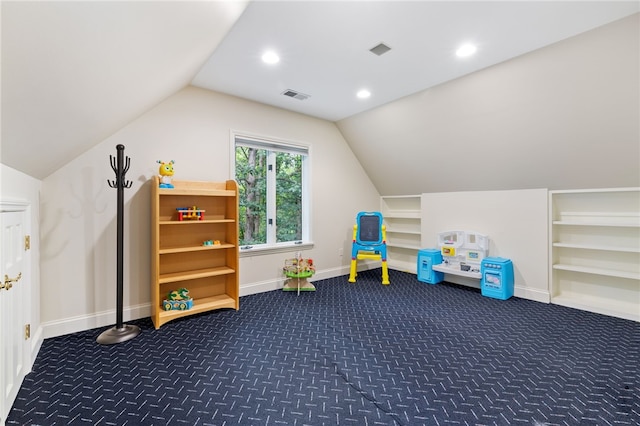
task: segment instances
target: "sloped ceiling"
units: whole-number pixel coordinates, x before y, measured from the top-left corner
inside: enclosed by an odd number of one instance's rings
[[[181,2],[113,1],[60,2],[2,1],[2,163],[37,178],[42,179],[69,161],[106,138],[164,99],[187,85],[224,37],[246,7],[246,1]]]
[[[40,180],[114,133],[169,96],[191,84],[334,121],[370,109],[637,12],[638,1],[555,2],[363,1],[312,2],[300,1],[229,1],[82,1],[60,2],[2,1],[2,131],[1,162]],[[478,55],[464,62],[456,61],[452,53],[459,42],[478,41]],[[279,49],[282,59],[277,67],[267,69],[259,60],[263,48]],[[302,102],[280,95],[287,88],[312,95]],[[367,51],[381,41],[393,49],[379,57]],[[374,93],[364,102],[355,98],[354,92],[364,86]]]
[[[253,100],[332,121],[337,121],[546,46],[622,18],[638,11],[639,2],[593,1],[423,1],[305,1],[253,2],[248,8],[193,80],[193,85]],[[462,58],[456,57],[456,51],[464,42],[477,46],[476,55]],[[273,65],[265,64],[259,59],[266,49],[279,53],[280,62]],[[289,89],[308,95],[308,99],[302,100],[281,95]],[[391,49],[379,56],[369,51],[381,42]],[[356,93],[361,89],[367,89],[372,93],[368,99],[358,99]]]

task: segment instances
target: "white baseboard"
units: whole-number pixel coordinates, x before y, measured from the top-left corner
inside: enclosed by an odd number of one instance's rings
[[[33,366],[36,360],[44,340],[43,335],[42,326],[38,326],[35,330],[31,329],[30,344],[27,363],[25,370],[25,375],[33,371]],[[4,426],[4,422],[0,420],[0,426]]]
[[[112,310],[79,316],[72,317],[43,323],[42,326],[44,339],[97,328],[115,325],[116,321],[116,309]],[[129,321],[151,316],[151,310],[150,303],[140,304],[140,305],[125,307],[123,309],[123,321]]]
[[[31,371],[44,340],[43,331],[43,327],[39,326],[35,331],[31,330],[32,334],[31,335],[30,359],[30,362],[28,366],[28,371]]]
[[[39,329],[41,340],[96,328],[115,325],[116,310],[110,310],[91,314],[71,317],[49,322],[43,323]],[[240,296],[244,296],[253,294],[282,289],[285,278],[280,279],[252,283],[240,287]],[[123,321],[129,321],[137,319],[149,317],[151,314],[151,308],[150,303],[147,303],[134,306],[124,307],[123,312]],[[318,271],[314,276],[313,280],[330,278],[347,274],[349,273],[349,266],[342,267]],[[368,265],[363,264],[360,270],[365,270]],[[35,352],[37,356],[37,349]]]
[[[269,291],[280,290],[283,288],[286,277],[281,277],[283,278],[252,283],[245,285],[241,285],[240,290],[240,297]],[[313,277],[308,280],[311,282],[318,280],[332,278],[349,274],[350,270],[350,266],[343,266],[341,267],[321,270],[316,272]],[[363,263],[362,267],[359,267],[360,272],[371,268],[369,266]]]
[[[115,324],[116,310],[110,310],[92,314],[67,318],[59,320],[43,323],[38,329],[32,345],[32,359],[34,360],[44,339],[101,327],[107,327]],[[240,297],[244,296],[282,289],[285,279],[277,279],[251,283],[240,287]],[[151,313],[150,302],[134,306],[125,307],[123,311],[123,322],[149,317]],[[514,288],[515,296],[544,303],[550,303],[550,294],[547,292],[519,287]],[[335,268],[322,270],[316,273],[311,281],[332,278],[349,274],[350,270],[348,265]],[[447,277],[450,281],[459,284],[479,288],[479,280],[467,279],[463,277]],[[377,263],[359,262],[359,272],[380,267]]]
[[[549,292],[537,289],[515,286],[514,289],[514,296],[534,301],[545,303],[550,303],[550,296]],[[480,289],[480,280],[472,278],[457,276],[450,274],[446,274],[446,281],[452,283]]]
[[[520,287],[516,286],[514,289],[514,296],[534,301],[545,303],[551,303],[550,293],[547,291],[543,291],[539,289],[533,289]]]
[[[77,316],[43,323],[40,328],[39,331],[43,339],[45,339],[87,330],[115,325],[116,310],[110,310],[91,314]],[[240,286],[240,297],[253,294],[282,289],[284,285],[285,277],[277,279],[257,282]],[[123,308],[123,322],[149,317],[151,314],[151,308],[150,303],[147,303]],[[317,272],[310,281],[332,278],[350,274],[350,265],[335,268],[322,270]],[[380,266],[374,262],[359,262],[357,270],[362,271],[378,268]]]

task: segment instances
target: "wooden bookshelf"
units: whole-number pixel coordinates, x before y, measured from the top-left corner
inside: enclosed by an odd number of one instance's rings
[[[239,309],[238,244],[238,189],[235,181],[217,182],[173,181],[174,188],[159,188],[159,179],[155,176],[152,182],[151,213],[152,233],[152,267],[151,276],[152,320],[156,329],[171,320],[212,310],[226,308]],[[193,306],[187,310],[164,310],[163,303],[169,293],[180,288],[187,288],[193,300]],[[202,220],[192,219],[178,220],[178,207],[196,207],[203,212]],[[217,241],[216,245],[205,245],[205,241]]]

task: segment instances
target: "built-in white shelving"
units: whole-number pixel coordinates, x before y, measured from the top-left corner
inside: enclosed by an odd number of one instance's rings
[[[421,247],[421,195],[410,195],[408,196],[381,196],[381,211],[386,226],[387,240],[388,268],[417,274],[417,253]]]
[[[603,189],[566,191],[549,191],[550,221],[550,278],[552,303],[632,320],[640,321],[640,188]]]

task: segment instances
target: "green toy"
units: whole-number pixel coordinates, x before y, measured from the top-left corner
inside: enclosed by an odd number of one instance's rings
[[[185,288],[180,288],[180,289],[169,292],[166,300],[163,301],[163,308],[168,311],[169,310],[185,310],[193,308],[193,299],[189,295],[189,291]]]
[[[167,299],[171,301],[178,300],[186,300],[190,298],[189,295],[189,291],[185,288],[180,288],[180,289],[169,292]]]
[[[299,295],[301,291],[316,291],[315,286],[306,280],[314,275],[316,270],[312,259],[305,259],[298,257],[299,258],[286,259],[283,269],[283,273],[287,278],[283,287],[283,291],[297,291]]]

